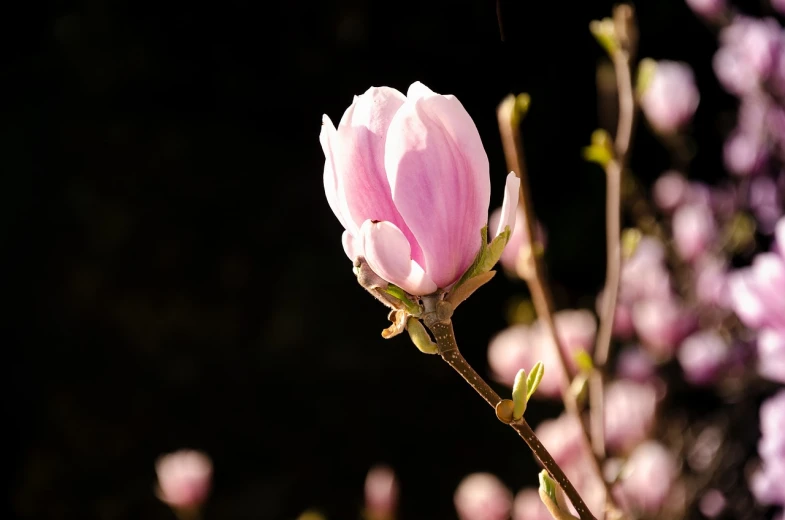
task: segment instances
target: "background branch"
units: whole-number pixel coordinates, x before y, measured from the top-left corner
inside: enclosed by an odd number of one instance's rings
[[[444,361],[460,374],[483,399],[496,410],[499,405],[503,400],[471,366],[465,359],[460,352],[457,345],[451,320],[440,320],[434,310],[424,315],[423,320],[435,339],[440,355]],[[541,442],[523,417],[508,423],[524,440],[538,460],[556,482],[560,485],[575,508],[581,520],[596,520],[575,488],[565,474]]]
[[[545,280],[541,258],[532,244],[535,236],[535,218],[525,166],[523,147],[521,138],[515,97],[510,95],[497,107],[497,116],[508,170],[514,171],[520,179],[519,203],[525,215],[524,223],[530,246],[528,251],[522,251],[519,260],[518,274],[527,283],[538,318],[544,322],[557,351],[559,368],[563,375],[561,379],[561,393],[566,411],[575,417],[581,425],[581,442],[587,453],[592,454],[592,446],[588,431],[582,419],[577,400],[570,387],[571,376],[564,351],[554,322],[552,298]],[[607,501],[612,501],[609,486],[604,477],[598,460],[594,457],[589,457],[596,477],[605,485]]]
[[[611,57],[614,68],[619,99],[618,123],[614,143],[614,156],[606,166],[606,280],[603,293],[599,330],[594,355],[594,367],[590,379],[590,416],[592,445],[595,455],[602,460],[605,456],[604,421],[604,373],[610,350],[612,331],[620,282],[621,266],[621,195],[622,179],[630,148],[635,121],[636,105],[632,81],[631,62],[635,53],[637,31],[632,6],[621,5],[614,9],[613,18],[618,44]]]

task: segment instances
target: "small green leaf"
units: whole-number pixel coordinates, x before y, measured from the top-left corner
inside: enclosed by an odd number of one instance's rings
[[[516,420],[520,419],[524,414],[526,410],[528,401],[526,373],[525,369],[520,369],[515,377],[512,392],[512,400],[514,405],[513,412],[513,419]]]
[[[636,250],[638,245],[643,237],[642,232],[636,228],[626,228],[621,235],[621,242],[622,256],[624,259],[628,259],[632,257]]]
[[[500,234],[495,237],[487,248],[482,263],[478,267],[477,272],[475,275],[489,271],[496,265],[509,239],[511,232],[509,226],[506,226],[504,230]]]
[[[547,471],[542,470],[539,475],[539,480],[540,484],[539,491],[540,498],[554,520],[580,520],[570,513],[565,502],[562,490],[551,478]]]
[[[656,72],[657,65],[656,61],[650,58],[644,58],[639,63],[637,71],[636,86],[635,86],[637,95],[640,96],[644,93],[650,84]]]
[[[421,310],[419,305],[409,300],[408,295],[399,287],[393,284],[389,284],[387,288],[383,291],[399,300],[403,303],[406,308],[408,313],[415,316],[419,316],[421,314]]]
[[[583,155],[584,159],[590,162],[594,162],[605,168],[610,161],[614,158],[613,146],[613,142],[608,132],[602,129],[596,129],[591,136],[591,144],[583,149]]]
[[[581,409],[584,406],[588,397],[588,385],[589,377],[587,373],[578,373],[571,383],[569,390],[574,397],[577,404]]]
[[[438,354],[438,345],[433,341],[423,325],[417,318],[410,317],[407,322],[406,327],[413,342],[420,351],[427,354]]]
[[[527,390],[527,401],[533,395],[540,383],[544,374],[544,366],[542,362],[538,361],[531,370],[529,374],[526,382]]]
[[[594,368],[593,361],[591,357],[585,350],[581,349],[574,353],[574,359],[580,371],[587,373],[592,372]]]
[[[612,19],[607,17],[601,20],[594,20],[589,24],[590,31],[594,36],[597,41],[606,51],[610,56],[617,51],[619,47],[618,37],[617,37],[615,25]]]
[[[556,483],[552,479],[546,470],[542,470],[539,475],[539,489],[544,492],[551,500],[553,504],[557,504],[556,489]]]
[[[467,280],[456,289],[451,290],[445,301],[449,302],[453,307],[454,310],[458,305],[464,301],[483,285],[492,279],[496,273],[495,271],[489,271],[489,272],[476,275]]]
[[[523,118],[527,113],[529,109],[531,102],[531,96],[527,93],[520,93],[515,97],[517,111],[519,115],[519,118]]]

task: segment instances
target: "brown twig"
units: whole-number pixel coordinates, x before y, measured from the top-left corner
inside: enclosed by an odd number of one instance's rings
[[[496,410],[502,399],[469,364],[459,351],[450,318],[442,319],[434,309],[426,309],[423,320],[433,336],[438,347],[439,354],[445,362],[458,372],[485,401]],[[537,459],[556,482],[560,485],[578,513],[581,520],[596,520],[575,488],[523,417],[508,423],[527,444]]]
[[[500,37],[501,41],[505,41],[505,37],[504,33],[502,17],[501,0],[496,0],[496,10],[497,20],[499,28]]]
[[[594,355],[594,369],[591,374],[589,387],[591,408],[590,416],[592,445],[595,455],[601,459],[605,456],[604,421],[604,372],[610,350],[612,330],[620,282],[621,268],[621,191],[622,179],[630,148],[636,113],[636,105],[630,65],[635,53],[636,41],[636,29],[632,7],[628,5],[619,5],[614,10],[614,22],[618,43],[611,56],[617,82],[617,89],[619,100],[619,115],[614,144],[614,157],[606,164],[606,253],[607,259],[605,284],[603,294],[599,328]]]
[[[591,440],[584,424],[576,398],[570,388],[571,377],[564,349],[558,336],[553,316],[553,302],[543,272],[541,257],[532,245],[528,253],[521,254],[519,273],[528,286],[537,315],[543,321],[556,348],[559,368],[563,376],[561,380],[561,392],[566,411],[575,417],[581,426],[581,441],[587,453],[592,454]],[[509,95],[499,106],[497,110],[498,121],[508,170],[516,173],[520,180],[519,203],[525,215],[526,234],[533,245],[535,218],[525,167],[522,142],[515,110],[515,96]],[[589,456],[596,476],[606,487],[606,495],[610,498],[610,491],[604,478],[598,459]]]

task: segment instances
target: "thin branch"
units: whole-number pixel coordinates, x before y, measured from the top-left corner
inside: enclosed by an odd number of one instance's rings
[[[440,320],[436,312],[429,312],[422,318],[436,341],[441,358],[461,375],[477,393],[481,395],[485,401],[495,409],[502,402],[501,398],[470,365],[458,350],[451,319]],[[574,506],[581,520],[596,520],[575,488],[525,420],[521,418],[509,424],[527,444],[535,456],[550,475],[562,488]]]
[[[606,253],[607,261],[605,286],[603,290],[602,307],[594,357],[595,368],[592,372],[589,385],[591,412],[592,443],[595,455],[600,458],[605,457],[604,420],[604,371],[610,352],[611,339],[621,275],[621,192],[622,178],[630,148],[636,113],[636,104],[633,88],[630,64],[635,51],[636,43],[634,13],[629,5],[620,5],[614,9],[614,19],[619,45],[612,55],[619,99],[619,114],[614,146],[614,157],[606,166]]]
[[[519,273],[528,286],[537,315],[544,322],[556,349],[559,368],[563,376],[561,380],[561,392],[566,412],[575,417],[581,426],[581,442],[587,454],[593,453],[590,437],[582,418],[576,398],[570,388],[571,375],[569,371],[565,351],[558,336],[553,316],[553,302],[543,272],[541,257],[532,247],[530,254],[521,255]],[[520,190],[519,201],[525,217],[526,234],[533,243],[535,218],[525,166],[522,142],[515,112],[515,97],[509,96],[499,106],[497,110],[498,121],[508,170],[516,173],[520,179]],[[612,501],[608,483],[604,478],[599,462],[595,457],[591,456],[592,468],[596,476],[605,486],[607,499]]]
[[[505,37],[504,33],[502,15],[501,0],[496,0],[496,8],[497,20],[499,28],[500,37],[501,41],[505,41]]]

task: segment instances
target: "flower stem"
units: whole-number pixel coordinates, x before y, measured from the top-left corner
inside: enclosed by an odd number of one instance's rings
[[[423,320],[435,339],[441,358],[463,377],[469,384],[489,405],[495,409],[502,399],[469,364],[459,351],[451,319],[440,320],[435,311],[424,314]],[[562,488],[578,513],[581,520],[596,520],[575,488],[525,420],[521,418],[510,423],[511,427],[523,438],[535,456],[550,475]]]
[[[630,148],[636,115],[636,105],[632,82],[631,61],[635,53],[636,47],[635,37],[629,35],[636,32],[634,14],[631,5],[621,5],[616,7],[613,14],[620,46],[612,53],[612,60],[615,72],[619,102],[618,122],[614,145],[614,158],[606,165],[606,280],[603,294],[599,328],[594,356],[594,369],[591,374],[589,387],[591,410],[590,420],[592,445],[595,455],[601,459],[605,457],[604,406],[604,373],[610,351],[611,339],[621,275],[621,194],[622,180]]]

